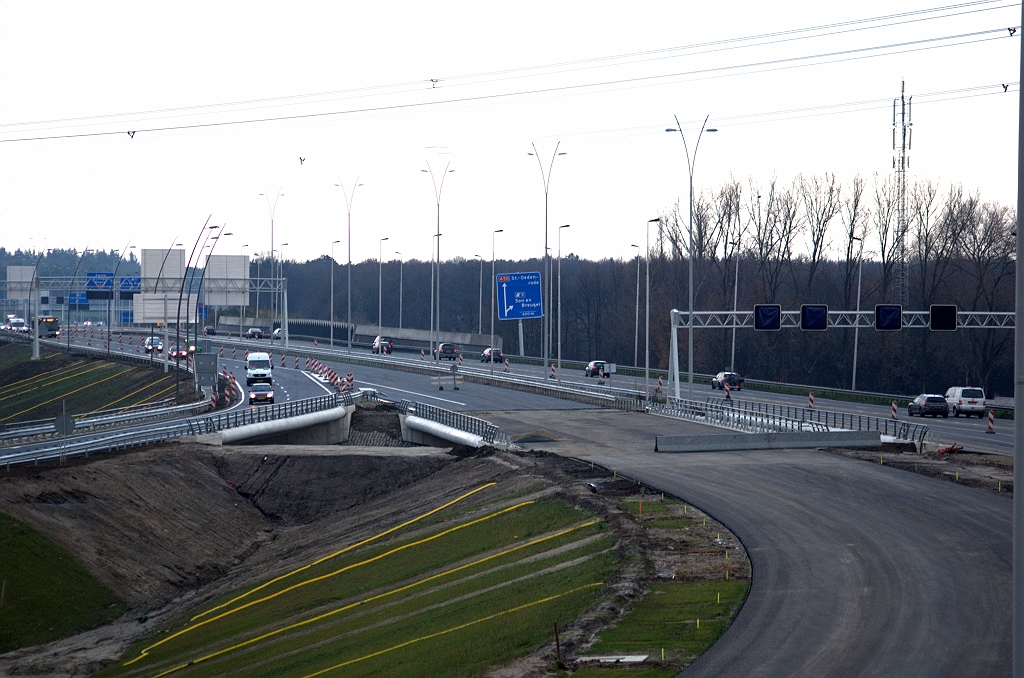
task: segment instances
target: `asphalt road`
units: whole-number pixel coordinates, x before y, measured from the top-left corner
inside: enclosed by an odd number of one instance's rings
[[[1010,676],[1011,638],[1011,503],[1006,497],[820,451],[796,450],[731,453],[659,454],[652,451],[655,434],[710,432],[700,425],[648,415],[601,410],[573,412],[494,412],[483,415],[511,434],[545,429],[561,440],[535,446],[596,462],[692,503],[729,527],[746,546],[754,572],[749,596],[732,626],[706,654],[681,674],[686,678],[712,676]]]

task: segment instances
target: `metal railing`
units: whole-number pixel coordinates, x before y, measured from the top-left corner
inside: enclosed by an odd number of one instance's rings
[[[652,403],[649,407],[650,413],[690,420],[715,426],[752,433],[805,432],[829,432],[828,425],[814,421],[803,421],[782,416],[778,414],[729,407],[710,402],[704,402],[668,397],[665,403]]]
[[[854,414],[744,400],[716,398],[708,398],[706,402],[721,406],[747,412],[772,414],[795,420],[820,423],[832,429],[867,431],[878,431],[882,434],[909,441],[923,441],[929,430],[927,425],[865,415]]]
[[[145,445],[174,439],[189,435],[201,435],[240,426],[332,409],[353,402],[352,397],[347,394],[331,394],[314,398],[237,411],[231,411],[178,421],[161,426],[100,436],[92,436],[83,441],[79,437],[55,442],[51,445],[8,454],[0,454],[0,468],[15,465],[79,456]]]
[[[400,412],[406,413],[466,432],[478,435],[489,444],[494,444],[497,435],[500,427],[481,419],[430,405],[407,400],[402,400],[399,406]]]

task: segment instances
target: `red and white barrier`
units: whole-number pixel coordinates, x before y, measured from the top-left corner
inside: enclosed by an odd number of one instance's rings
[[[119,343],[119,348],[120,352],[124,353],[124,347],[123,343]]]
[[[504,364],[504,372],[509,372],[509,363],[508,359],[505,359]]]
[[[421,349],[421,360],[425,360],[425,350],[423,349]]]
[[[660,375],[658,378],[658,385],[656,389],[656,392],[660,393],[662,392],[663,384],[663,379]]]
[[[893,400],[891,406],[891,418],[895,420],[896,418],[897,420],[897,401]]]
[[[249,352],[250,351],[246,350],[244,355],[244,359],[247,361],[249,356]]]
[[[295,366],[294,364],[295,369],[299,369],[299,357],[297,356],[295,356],[294,360],[295,364]]]
[[[808,407],[809,409],[813,409],[814,403],[814,396],[813,392],[809,392],[809,402]]]
[[[731,388],[729,384],[724,382],[723,386],[725,393],[725,399],[727,399],[731,400],[731,396],[730,394]],[[659,381],[660,383],[660,379],[659,377]]]
[[[233,360],[236,358],[236,349],[233,347],[231,351],[231,356]]]
[[[318,344],[317,340],[314,339],[314,347],[317,348],[318,348]]]
[[[140,354],[140,347],[136,346],[135,349],[136,354]]]
[[[461,353],[460,353],[458,357],[458,363],[459,367],[462,367],[463,365],[463,357]]]
[[[219,352],[219,357],[223,357],[224,353],[224,348],[222,347],[220,347]]]
[[[995,434],[994,425],[994,414],[992,410],[989,410],[988,415],[988,426],[986,432],[988,434]]]
[[[308,371],[310,368],[310,358],[307,356],[305,359],[305,369]]]
[[[556,379],[556,372],[555,367],[552,363],[550,370],[551,368],[550,378],[555,379]]]
[[[353,373],[347,373],[346,378],[347,387],[350,391],[354,389],[354,377]]]
[[[281,356],[281,366],[284,367],[285,367],[286,356],[283,353]]]

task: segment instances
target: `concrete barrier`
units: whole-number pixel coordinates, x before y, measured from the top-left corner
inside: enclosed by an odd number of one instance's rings
[[[874,447],[880,445],[880,434],[876,431],[833,431],[825,433],[793,432],[750,434],[746,433],[724,434],[712,434],[685,436],[656,436],[655,452],[701,452],[832,447]]]
[[[260,422],[195,436],[185,436],[179,439],[183,442],[192,442],[214,445],[223,445],[258,439],[262,442],[286,444],[336,444],[348,441],[351,416],[355,406],[346,406],[290,417]]]
[[[427,419],[410,415],[400,415],[401,428],[403,441],[417,444],[435,446],[444,446],[451,443],[477,448],[485,446],[482,436],[450,427]]]

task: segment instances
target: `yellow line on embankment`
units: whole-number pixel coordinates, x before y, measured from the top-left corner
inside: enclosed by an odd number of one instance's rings
[[[284,574],[224,603],[193,617],[190,622],[230,605],[256,592],[284,579],[306,570],[316,565],[376,540],[430,516],[496,484],[492,481],[443,505],[425,513],[413,519],[319,559]],[[122,665],[127,666],[136,662],[148,655],[149,651],[175,638],[185,634],[199,627],[245,608],[268,599],[264,598],[230,610],[217,616],[186,628],[157,642],[143,649],[138,656]],[[370,561],[364,561],[349,567],[355,567]],[[274,597],[291,589],[289,588],[277,593]],[[316,580],[307,580],[308,583]],[[375,560],[384,556],[378,556]]]
[[[22,387],[24,389],[10,395],[0,398],[0,401],[6,400],[15,397],[68,380],[96,370],[105,367],[112,367],[116,365],[110,363],[100,363],[94,367],[87,369],[81,370],[55,380],[40,384],[31,385],[27,384]]]
[[[132,368],[126,368],[126,369],[108,377],[96,381],[53,398],[11,415],[0,420],[0,422],[6,421],[37,408],[91,387],[122,375],[132,370]]]
[[[109,408],[117,403],[122,401],[155,386],[160,383],[170,378],[170,374],[154,382],[152,382],[133,392],[119,398],[113,401],[91,411],[94,412],[100,411]]]
[[[140,405],[145,403],[175,388],[177,384],[171,386],[149,396],[148,396],[134,404]]]
[[[27,383],[36,380],[41,380],[53,375],[68,371],[74,371],[84,364],[82,361],[75,361],[74,363],[51,370],[7,384],[0,388],[0,393],[17,386],[22,385],[27,385]]]
[[[162,678],[187,667],[196,665],[286,632],[327,618],[366,604],[407,591],[425,584],[535,545],[560,537],[577,530],[597,524],[599,520],[593,520],[507,549],[425,578],[412,583],[341,607],[302,621],[266,633],[169,669],[152,678]]]
[[[416,643],[428,640],[464,629],[471,626],[548,602],[590,588],[603,586],[604,582],[595,582],[551,596],[490,615],[438,632],[400,643],[385,649],[334,665],[307,675],[302,678],[312,678],[363,661],[380,656]]]

